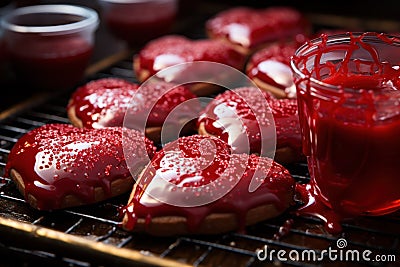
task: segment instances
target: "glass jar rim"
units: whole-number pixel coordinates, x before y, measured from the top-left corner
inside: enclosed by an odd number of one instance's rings
[[[75,32],[88,27],[92,27],[96,28],[99,24],[99,20],[97,12],[92,9],[85,7],[70,5],[35,5],[33,6],[29,6],[16,9],[8,14],[4,16],[1,22],[1,26],[5,29],[11,31],[21,33],[58,33]],[[81,16],[82,20],[61,25],[43,26],[29,26],[19,25],[10,22],[11,19],[20,16],[32,14],[46,14],[44,13],[57,14],[74,15]]]
[[[292,71],[302,79],[309,79],[312,85],[316,85],[317,88],[321,88],[328,92],[338,92],[343,91],[348,92],[353,94],[358,93],[365,91],[365,89],[356,89],[340,86],[329,84],[315,78],[310,77],[298,68],[298,62],[295,61],[299,54],[303,54],[308,51],[312,51],[312,49],[318,49],[318,45],[322,43],[323,39],[321,36],[306,42],[302,45],[296,50],[295,55],[291,59],[290,64]],[[395,44],[400,47],[400,37],[384,33],[370,32],[348,32],[344,33],[327,35],[327,44],[348,41],[350,40],[351,36],[357,37],[368,38],[373,37],[377,38],[379,34],[380,35],[392,39]]]

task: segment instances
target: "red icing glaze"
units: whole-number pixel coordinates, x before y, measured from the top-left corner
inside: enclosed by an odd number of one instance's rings
[[[167,67],[186,62],[201,61],[210,61],[225,64],[240,70],[244,67],[245,57],[234,50],[228,45],[220,41],[212,40],[191,40],[182,36],[174,35],[159,38],[148,43],[137,55],[140,65],[135,68],[136,74],[138,75],[140,71],[144,69],[150,72],[150,75],[153,75],[159,71]]]
[[[218,137],[230,144],[235,152],[241,153],[245,143],[244,139],[248,139],[250,146],[250,153],[261,153],[261,142],[268,142],[271,136],[265,136],[268,140],[261,140],[260,127],[265,129],[265,133],[271,126],[271,122],[267,115],[268,110],[262,105],[267,102],[272,112],[275,122],[277,143],[275,147],[280,148],[288,146],[301,155],[301,139],[297,108],[297,101],[293,99],[277,99],[268,93],[252,87],[244,87],[233,90],[229,90],[219,95],[212,101],[208,105],[198,119],[198,124],[203,122],[206,130],[210,134]],[[235,116],[239,116],[243,123],[245,128],[245,132],[237,132],[242,130],[238,126],[241,122],[237,120],[231,121],[226,120]],[[258,98],[261,91],[265,99]],[[250,109],[250,105],[253,110]]]
[[[147,139],[143,143],[143,135],[136,131],[117,127],[100,129],[82,129],[64,124],[49,124],[33,130],[21,137],[10,152],[6,168],[6,176],[9,177],[11,169],[15,169],[22,176],[25,186],[25,198],[32,194],[37,200],[37,208],[43,210],[52,210],[60,208],[64,197],[69,194],[77,197],[84,203],[89,204],[95,202],[94,193],[94,187],[101,187],[107,197],[111,196],[110,186],[113,181],[131,176],[125,161],[122,144],[122,132],[130,146],[126,148],[130,155],[137,160],[135,166],[129,166],[133,169],[142,169],[148,161],[148,157],[152,157],[155,151],[153,144]]]
[[[125,227],[129,229],[133,229],[138,218],[146,218],[148,224],[152,218],[163,216],[184,216],[187,220],[187,227],[189,231],[195,233],[205,217],[214,213],[235,213],[239,226],[239,230],[244,230],[246,214],[251,209],[261,205],[273,204],[279,211],[287,208],[287,197],[293,190],[295,183],[288,171],[280,165],[267,158],[263,158],[253,155],[249,156],[244,154],[230,154],[230,148],[225,142],[213,137],[195,135],[187,137],[183,137],[165,146],[162,150],[157,152],[154,158],[141,175],[131,201],[125,209],[128,220]],[[178,186],[178,190],[187,190],[192,193],[191,200],[203,197],[218,195],[224,186],[232,188],[226,195],[205,205],[186,207],[170,205],[178,196],[177,191],[166,188],[162,188],[165,198],[165,203],[158,201],[151,197],[151,188],[158,189],[152,185],[157,183],[159,179],[164,179],[168,177],[169,182]],[[249,188],[253,175],[258,179],[263,179],[261,186],[254,191],[250,193]],[[203,185],[209,185],[218,179],[217,186],[203,187],[200,192],[198,188]],[[243,167],[243,171],[239,171],[239,165]]]
[[[297,213],[316,216],[325,221],[327,230],[331,232],[341,232],[340,221],[345,218],[350,218],[363,215],[382,215],[399,209],[400,188],[399,172],[400,152],[400,110],[397,102],[400,96],[398,92],[400,72],[397,61],[393,64],[383,61],[383,57],[371,44],[364,41],[364,37],[373,36],[390,45],[394,40],[381,35],[368,33],[360,36],[350,34],[350,44],[327,44],[327,36],[323,36],[318,48],[315,52],[314,70],[302,79],[296,80],[302,131],[307,138],[303,138],[303,148],[308,160],[312,180],[310,184],[298,187],[298,191],[306,204]],[[308,75],[338,87],[337,88],[313,89],[324,97],[316,97],[311,91]],[[320,63],[321,55],[337,50],[346,51],[345,57],[342,61]],[[309,59],[309,54],[293,58],[303,71],[304,62]],[[351,57],[361,46],[368,55],[360,59]]]
[[[286,93],[288,97],[295,97],[296,92],[290,67],[290,60],[299,46],[298,42],[289,44],[279,44],[270,46],[255,53],[250,59],[247,70],[247,74],[251,80],[252,79],[256,78],[268,84],[281,89]]]
[[[342,231],[341,220],[344,219],[341,215],[333,211],[330,207],[326,205],[325,201],[318,188],[315,184],[314,180],[311,180],[311,182],[307,184],[296,184],[295,190],[296,192],[297,198],[303,202],[303,205],[299,209],[295,211],[295,214],[299,216],[312,216],[318,218],[324,222],[324,226],[327,231],[332,234],[338,234]]]
[[[253,9],[245,7],[237,7],[222,12],[218,14],[213,18],[207,21],[206,28],[210,35],[217,38],[226,38],[231,42],[247,48],[253,48],[264,43],[276,41],[294,37],[298,34],[304,34],[310,26],[302,14],[292,8],[284,7],[272,7],[265,9]]]
[[[129,115],[138,120],[142,121],[147,119],[147,127],[161,126],[170,112],[181,103],[196,97],[190,90],[183,86],[177,86],[173,84],[161,82],[155,83],[149,83],[143,86],[138,91],[139,85],[115,78],[107,78],[89,82],[89,83],[77,89],[72,96],[71,100],[68,105],[68,108],[74,108],[76,116],[82,120],[84,128],[95,128],[119,126],[123,126],[124,118],[126,112],[129,107]],[[190,117],[196,112],[196,108],[192,105],[190,110],[188,108],[180,110],[182,116],[186,115]],[[139,108],[138,109],[130,108],[132,98],[136,95],[135,99],[142,99],[141,103],[135,102]],[[140,115],[147,112],[150,114],[148,118]],[[157,104],[152,108],[151,103]],[[141,97],[137,97],[140,92]]]
[[[347,88],[373,90],[377,91],[388,90],[399,90],[400,71],[393,69],[390,65],[385,64],[381,65],[385,68],[384,73],[382,73],[369,75],[349,74],[339,72],[335,73],[331,76],[323,79],[324,82],[330,84],[340,86]]]
[[[175,19],[176,9],[174,1],[138,1],[129,5],[122,3],[123,4],[114,3],[104,6],[104,19],[112,33],[117,37],[126,41],[131,45],[139,45],[156,37],[160,36],[169,32]]]
[[[295,41],[290,43],[281,43],[272,45],[258,51],[254,54],[250,58],[246,72],[250,79],[256,78],[265,83],[274,87],[279,88],[285,91],[287,97],[292,98],[296,98],[296,89],[293,80],[292,72],[290,66],[290,62],[291,58],[299,47],[309,39],[306,35],[297,35]],[[314,37],[318,37],[322,34],[335,34],[344,33],[344,30],[330,30],[328,31],[320,32]]]
[[[86,67],[92,54],[93,46],[83,39],[76,37],[75,38],[57,37],[48,38],[44,40],[42,37],[33,37],[25,42],[19,42],[16,44],[7,46],[8,54],[10,59],[16,70],[17,74],[31,85],[42,88],[51,89],[67,88],[73,86],[82,79]]]

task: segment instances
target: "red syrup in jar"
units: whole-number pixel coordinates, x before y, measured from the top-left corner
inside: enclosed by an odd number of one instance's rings
[[[51,89],[65,89],[73,86],[82,79],[86,67],[91,57],[93,48],[85,39],[78,37],[71,38],[65,37],[54,37],[48,36],[47,38],[39,37],[33,37],[25,42],[17,43],[16,45],[8,47],[9,55],[16,72],[19,81],[38,88]]]
[[[142,21],[144,22],[136,21],[124,20],[115,15],[109,14],[106,19],[109,27],[113,34],[117,37],[122,39],[126,41],[131,45],[136,45],[145,43],[145,42],[162,35],[168,33],[176,16],[172,15],[166,17],[151,21]]]
[[[116,37],[126,41],[130,46],[141,45],[150,40],[168,33],[171,29],[176,17],[176,9],[174,1],[162,1],[157,0],[153,1],[136,2],[131,4],[116,4],[107,8],[110,10],[105,10],[105,20],[109,29]]]
[[[328,232],[337,233],[341,231],[340,222],[344,219],[367,215],[383,215],[399,209],[400,203],[400,164],[400,113],[398,101],[400,96],[398,91],[400,72],[398,65],[400,61],[386,62],[384,53],[374,46],[377,41],[389,47],[395,40],[380,34],[367,33],[362,35],[350,34],[349,43],[328,43],[328,36],[322,36],[318,48],[308,55],[296,55],[292,61],[306,73],[306,63],[314,56],[314,70],[296,81],[300,120],[303,136],[303,151],[308,158],[309,171],[312,178],[310,184],[296,186],[296,192],[305,205],[295,212],[299,215],[316,216],[324,221]],[[323,55],[336,51],[346,51],[344,58],[335,62],[319,62]],[[310,77],[335,86],[312,84]],[[362,47],[364,53],[362,58],[354,57]],[[375,43],[367,43],[370,37]]]

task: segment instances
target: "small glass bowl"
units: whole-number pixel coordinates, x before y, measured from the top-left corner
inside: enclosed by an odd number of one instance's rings
[[[94,43],[94,33],[98,26],[99,22],[98,15],[94,10],[84,7],[69,5],[35,5],[16,9],[3,17],[1,24],[3,30],[5,46],[10,62],[14,68],[18,81],[30,87],[45,89],[63,89],[71,87],[80,81],[83,77],[86,68],[90,60],[92,54]]]
[[[170,31],[175,19],[177,12],[177,0],[99,0],[102,8],[102,16],[111,33],[116,36],[116,37],[126,41],[131,46],[139,46],[152,39],[168,33]]]

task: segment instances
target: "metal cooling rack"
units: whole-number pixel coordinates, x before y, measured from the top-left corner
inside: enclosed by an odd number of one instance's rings
[[[386,263],[386,266],[400,266],[400,214],[397,213],[382,217],[367,217],[348,222],[343,225],[344,231],[340,236],[333,236],[326,233],[321,222],[312,218],[295,217],[289,212],[277,218],[248,227],[245,233],[232,233],[214,236],[182,236],[170,238],[151,237],[145,234],[134,234],[126,232],[119,227],[118,207],[127,203],[128,195],[123,196],[95,205],[53,212],[43,212],[37,211],[27,205],[11,180],[3,177],[8,153],[18,139],[30,130],[47,123],[69,123],[66,114],[66,108],[70,92],[59,97],[51,98],[43,104],[23,111],[0,122],[0,219],[7,218],[17,222],[17,228],[21,228],[20,223],[26,228],[24,233],[16,232],[14,226],[0,228],[0,256],[4,253],[8,256],[13,255],[24,262],[24,266],[46,265],[69,266],[97,266],[152,265],[171,266],[182,264],[197,266],[262,266],[266,265],[291,266],[383,266],[376,262],[351,263],[347,262],[280,262],[276,259],[272,262],[262,262],[257,259],[257,250],[267,245],[269,249],[299,250],[311,249],[320,252],[330,246],[335,248],[337,239],[341,237],[347,240],[349,249],[370,250],[375,254],[396,255],[397,262]],[[90,79],[109,77],[117,77],[134,81],[131,59],[121,61],[104,71],[95,74]],[[302,163],[287,166],[297,181],[306,183],[309,178],[306,164]],[[288,219],[293,219],[293,224],[288,234],[277,240],[273,238]],[[55,236],[40,234],[37,229],[50,229]],[[127,251],[143,257],[131,259],[125,255]],[[75,246],[84,240],[80,249],[84,249],[85,253],[79,253]],[[107,249],[103,251],[97,245],[106,245]]]
[[[322,223],[314,218],[294,217],[289,211],[277,218],[248,227],[245,233],[233,233],[211,236],[185,236],[162,238],[149,236],[145,234],[129,233],[121,229],[118,208],[127,202],[128,194],[94,205],[52,212],[42,212],[35,210],[27,205],[11,180],[3,177],[8,153],[18,139],[27,132],[46,123],[69,123],[66,114],[66,108],[71,92],[44,99],[39,97],[16,109],[12,115],[0,116],[0,266],[148,266],[152,265],[165,266],[187,265],[192,266],[337,266],[400,266],[400,212],[380,217],[365,217],[343,224],[343,233],[339,236],[333,236],[326,233]],[[335,248],[337,238],[345,238],[348,244],[347,249],[370,250],[375,254],[395,255],[397,261],[384,264],[377,262],[289,262],[279,262],[275,257],[272,262],[262,262],[257,259],[257,250],[267,245],[269,249],[300,250],[312,249],[319,252],[330,247]],[[400,28],[398,21],[379,21],[330,16],[319,14],[307,14],[316,28],[355,28],[369,30],[397,32]],[[194,39],[204,37],[202,26],[206,18],[226,7],[214,1],[207,1],[207,5],[195,5],[198,15],[187,17],[178,32],[184,32],[189,37]],[[133,75],[131,58],[127,58],[103,70],[93,69],[88,80],[109,77],[117,77],[132,81],[136,81]],[[287,166],[296,180],[302,183],[309,182],[309,177],[306,164],[301,163]],[[288,219],[294,222],[288,233],[279,240],[274,238]]]

